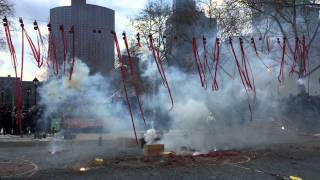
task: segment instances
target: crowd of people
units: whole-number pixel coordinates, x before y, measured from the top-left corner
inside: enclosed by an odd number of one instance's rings
[[[22,128],[22,132],[19,131],[19,127],[16,120],[18,116],[16,108],[11,106],[2,105],[1,107],[0,105],[0,134],[3,135],[12,134],[10,135],[25,134],[30,134],[36,132],[39,127],[39,125],[38,121],[40,118],[41,112],[39,107],[35,106],[33,106],[29,108],[23,108],[22,112],[21,113]]]

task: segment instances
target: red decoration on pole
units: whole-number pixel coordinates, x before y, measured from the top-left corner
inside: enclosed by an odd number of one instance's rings
[[[15,98],[16,104],[16,109],[15,109],[17,113],[17,119],[16,123],[17,127],[19,127],[19,123],[21,118],[20,109],[19,90],[20,92],[19,85],[19,81],[17,69],[17,59],[15,49],[12,40],[9,24],[6,16],[3,20],[3,24],[5,31],[6,38],[8,47],[10,51],[11,57],[12,62],[15,73],[16,94],[16,100]]]
[[[45,47],[41,32],[39,27],[37,21],[34,21],[34,30],[38,31],[37,32],[38,48],[38,55],[39,59],[38,66],[39,68],[42,67],[43,63],[44,65],[44,59],[43,55],[41,58],[41,48],[42,47],[43,49],[43,51],[45,51],[44,48]],[[39,45],[39,40],[40,42],[40,44]],[[41,47],[40,48],[40,45],[41,43],[41,46]]]
[[[242,69],[240,64],[239,62],[233,46],[232,38],[230,36],[229,41],[229,43],[231,47],[232,53],[233,54],[240,77],[242,83],[248,97],[248,105],[251,116],[251,120],[253,119],[253,115],[252,108],[250,103],[248,89],[250,89],[254,91],[255,93],[255,88],[252,88],[248,74],[245,70]],[[242,38],[239,38],[240,42],[240,46],[241,50],[242,59],[243,67],[245,63],[246,64],[244,51],[243,47],[243,43]]]
[[[24,28],[25,27],[22,27],[23,31],[24,34],[27,39],[27,40],[32,51],[34,57],[37,63],[38,68],[40,68],[42,66],[41,63],[40,48],[39,41],[38,44],[38,50],[36,47],[33,41],[32,40],[32,39]],[[23,25],[22,19],[19,20],[22,25]]]
[[[286,51],[287,39],[285,36],[283,39],[282,51],[282,55],[280,67],[280,70],[278,78],[279,83],[282,84],[284,81],[284,71],[285,55]],[[281,47],[281,45],[280,40],[278,38],[278,42]]]
[[[47,25],[49,34],[48,45],[48,52],[47,59],[48,57],[47,63],[50,64],[51,54],[51,48],[53,52],[53,60],[52,65],[54,73],[57,75],[59,74],[59,66],[57,60],[57,53],[55,39],[52,33],[52,31],[51,24],[49,24]]]
[[[308,61],[308,49],[306,45],[306,43],[305,36],[303,36],[302,40],[302,44],[301,59],[302,63],[301,61],[301,70],[300,77],[304,75],[307,71]]]
[[[254,38],[252,36],[251,41],[251,42],[253,46],[255,52],[257,56],[258,58],[259,56],[257,49],[256,43]]]
[[[266,43],[268,52],[269,54],[271,50],[270,47],[270,39],[268,35],[265,37],[266,41]]]
[[[17,59],[15,49],[12,40],[12,38],[8,21],[6,17],[3,20],[3,24],[4,26],[7,43],[8,46],[10,51],[13,67],[14,67],[15,75],[16,81],[15,79],[16,87],[16,108],[15,110],[17,114],[16,119],[16,123],[17,127],[20,131],[21,133],[21,109],[20,111],[21,105],[20,90],[21,90],[20,86],[21,84],[19,80],[17,68]]]
[[[242,69],[236,54],[234,48],[232,40],[232,38],[229,38],[229,43],[231,47],[232,53],[234,57],[235,61],[240,77],[242,83],[245,89],[250,88],[252,88],[249,81],[248,82],[247,73]],[[242,55],[243,57],[243,52],[241,53]],[[241,40],[240,43],[241,45]]]
[[[72,76],[74,71],[75,61],[76,59],[75,54],[76,56],[75,49],[75,31],[74,26],[72,26],[69,32],[71,35],[72,33],[72,61],[70,69],[70,73],[69,78],[70,82],[72,80]]]
[[[242,65],[244,69],[242,71],[244,76],[243,76],[245,81],[248,88],[252,90],[256,90],[255,89],[250,79],[250,76],[249,76],[247,64],[248,64],[247,59],[244,48],[243,43],[243,39],[241,38],[239,38],[240,44],[241,53],[242,61]]]
[[[215,67],[214,80],[213,85],[213,89],[217,91],[218,89],[219,91],[219,85],[217,79],[217,74],[220,61],[220,39],[218,38],[217,37],[215,41],[214,54],[213,52]]]
[[[295,69],[298,62],[299,53],[300,49],[300,41],[298,37],[296,37],[295,44],[294,56],[293,59],[294,57],[293,63],[291,67],[290,76],[294,75],[292,74],[297,72]]]
[[[136,74],[134,68],[135,70],[135,65],[133,60],[132,59],[126,35],[126,33],[123,33],[123,39],[125,44],[126,50],[128,57],[128,62],[132,79],[136,97],[138,102],[139,107],[141,115],[145,125],[146,127],[146,121],[144,116],[144,112],[143,110],[141,101],[139,96],[138,87],[138,83]]]
[[[150,45],[154,58],[155,61],[159,72],[162,79],[162,81],[165,87],[167,88],[171,102],[171,106],[170,110],[172,110],[174,106],[174,103],[173,98],[169,84],[167,80],[165,72],[163,68],[159,53],[159,51],[155,49],[152,35],[149,35]]]
[[[203,66],[201,63],[199,54],[197,45],[197,41],[195,37],[194,36],[192,44],[193,48],[193,52],[195,60],[195,64],[196,63],[199,75],[202,87],[207,88],[207,84],[205,75],[204,71]]]
[[[59,27],[61,34],[63,49],[63,51],[64,55],[63,53],[64,61],[63,63],[64,67],[64,75],[66,70],[67,53],[67,42],[66,40],[64,26],[62,25],[60,25],[60,29]]]
[[[120,75],[122,79],[122,82],[125,94],[126,100],[132,123],[135,137],[136,142],[138,145],[138,140],[136,130],[134,121],[132,112],[131,105],[129,99],[126,85],[125,81],[126,77],[126,71],[124,67],[123,60],[122,62],[122,57],[118,40],[117,35],[115,31],[111,31],[112,35],[113,35],[118,57],[120,66]]]
[[[212,90],[214,90],[214,77],[212,71],[212,70],[209,65],[207,58],[207,50],[206,45],[207,43],[206,38],[207,37],[203,36],[203,51],[204,49],[203,56],[203,61],[204,65],[203,63],[204,75],[206,72],[206,68],[207,68],[211,77],[213,82],[212,86]]]

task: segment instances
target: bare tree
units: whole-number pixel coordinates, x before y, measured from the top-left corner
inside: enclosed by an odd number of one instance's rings
[[[308,41],[307,45],[307,49],[309,49],[309,55],[318,56],[316,51],[314,51],[317,47],[315,43],[314,43],[317,38],[320,26],[319,13],[320,4],[315,0],[311,1],[293,0],[282,1],[274,0],[230,0],[224,1],[217,9],[211,0],[200,0],[203,2],[205,9],[210,12],[212,8],[216,11],[215,16],[218,20],[221,36],[225,37],[234,36],[249,35],[250,31],[254,31],[250,34],[258,34],[261,38],[265,38],[267,35],[274,36],[285,36],[288,40],[289,53],[293,56],[295,43],[295,38],[305,36]],[[320,64],[309,71],[305,76],[308,76],[320,69]]]
[[[10,16],[13,15],[14,11],[13,5],[8,2],[8,0],[0,0],[0,17]],[[3,48],[4,46],[4,42],[5,42],[3,38],[0,38],[0,47]],[[2,31],[2,29],[1,27],[0,34],[4,33]],[[3,36],[4,35],[0,36],[3,37]]]
[[[210,21],[210,23],[213,23],[213,20],[219,17],[219,8],[216,0],[197,0],[198,4],[207,17],[209,17]]]
[[[161,58],[165,57],[166,47],[165,49],[166,34],[165,36],[166,27],[166,23],[171,14],[171,9],[169,4],[164,0],[149,0],[145,7],[140,13],[140,14],[131,20],[132,25],[135,31],[139,32],[141,36],[141,41],[149,46],[149,34],[150,36],[151,34],[154,39],[155,44],[155,48],[159,51]]]

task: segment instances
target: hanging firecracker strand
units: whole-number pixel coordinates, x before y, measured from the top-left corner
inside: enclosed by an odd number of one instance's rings
[[[64,25],[60,25],[59,29],[60,29],[62,43],[63,53],[63,65],[64,75],[66,70],[67,52],[67,41],[65,35]]]
[[[243,39],[241,38],[239,38],[240,46],[241,53],[242,63],[243,70],[242,70],[244,77],[244,79],[248,88],[252,90],[254,90],[253,85],[252,87],[252,83],[250,79],[248,68],[248,64],[246,55],[245,50],[243,44]]]
[[[295,46],[293,60],[293,65],[292,63],[290,74],[289,72],[290,76],[291,76],[298,71],[295,70],[298,62],[299,53],[300,49],[300,39],[297,37],[296,36],[295,42]]]
[[[34,21],[34,30],[38,31],[37,32],[37,36],[38,48],[38,52],[39,62],[38,67],[41,68],[44,63],[44,56],[43,54],[45,51],[45,46],[43,38],[39,27],[37,21]],[[42,51],[43,53],[41,53]],[[40,60],[41,58],[41,62]]]
[[[207,41],[205,36],[203,36],[203,66],[204,72],[202,73],[206,74],[206,69],[208,70],[209,74],[212,79],[212,90],[216,89],[214,87],[214,78],[211,67],[210,66],[208,62],[207,55],[207,46],[206,48]]]
[[[214,80],[213,85],[213,89],[217,91],[218,89],[219,91],[219,85],[217,79],[218,68],[220,64],[219,65],[220,61],[220,39],[218,38],[216,38],[215,43],[214,50],[214,54],[213,54],[215,66]]]
[[[75,55],[76,57],[75,40],[75,31],[74,26],[72,26],[69,32],[71,35],[72,33],[72,62],[70,68],[69,78],[70,82],[72,80],[72,76],[74,71],[74,68],[76,59]]]
[[[120,74],[122,81],[123,87],[125,94],[127,104],[131,119],[134,132],[136,142],[138,145],[138,140],[137,136],[136,129],[133,117],[131,106],[128,95],[126,83],[125,84],[126,76],[126,71],[123,62],[119,44],[116,32],[115,31],[111,31],[112,34],[114,38],[115,46],[116,46],[117,54],[120,66]]]
[[[278,80],[280,84],[283,84],[284,80],[284,67],[285,59],[286,49],[287,43],[287,39],[285,36],[283,39],[283,45],[281,46],[280,40],[278,38],[278,43],[282,49],[282,54],[281,58],[280,71],[278,76]]]
[[[168,91],[169,97],[170,97],[171,105],[170,110],[172,110],[174,106],[174,103],[173,98],[169,84],[167,80],[167,78],[164,70],[163,67],[160,57],[159,52],[159,50],[156,50],[154,44],[152,35],[149,35],[150,45],[151,50],[156,64],[160,75],[162,79],[162,82]]]
[[[51,60],[51,51],[53,55],[52,66],[54,74],[58,75],[59,73],[59,66],[57,60],[57,52],[55,40],[54,35],[53,36],[52,31],[51,24],[49,24],[47,25],[49,34],[48,43],[48,52],[47,59],[48,57],[47,63],[50,64]]]
[[[198,71],[200,80],[202,87],[206,89],[207,88],[207,84],[205,75],[204,71],[203,66],[201,63],[199,54],[198,50],[197,41],[195,37],[194,36],[192,43],[193,52],[195,61]]]
[[[301,59],[302,63],[301,61],[301,73],[300,77],[301,77],[305,74],[307,73],[308,59],[308,49],[306,45],[306,40],[304,35],[302,38],[302,43],[301,47],[302,45]]]
[[[135,93],[138,103],[140,112],[145,125],[146,127],[146,122],[143,109],[142,106],[141,100],[139,94],[139,90],[137,78],[135,71],[135,64],[133,60],[132,59],[126,35],[126,33],[123,33],[123,38],[125,45],[128,58],[128,63],[130,70],[131,76],[133,83]]]

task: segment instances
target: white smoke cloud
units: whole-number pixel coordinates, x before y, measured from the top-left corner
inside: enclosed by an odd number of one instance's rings
[[[251,67],[248,71],[254,75],[256,90],[256,94],[251,91],[247,94],[242,84],[228,45],[223,43],[222,52],[222,63],[225,71],[235,75],[233,80],[220,69],[218,77],[220,90],[215,92],[211,90],[211,85],[212,81],[210,76],[207,77],[208,85],[207,91],[201,87],[200,81],[196,72],[190,73],[185,73],[174,67],[170,67],[165,70],[167,74],[168,79],[173,95],[175,105],[172,111],[168,111],[170,105],[170,101],[167,89],[162,85],[159,86],[158,93],[147,105],[148,108],[154,108],[160,104],[162,113],[168,114],[170,124],[169,131],[165,133],[160,143],[164,143],[167,150],[180,152],[182,147],[186,147],[200,151],[205,152],[215,149],[228,149],[273,142],[277,140],[268,137],[274,131],[281,130],[282,126],[274,125],[273,119],[278,113],[278,101],[275,101],[279,93],[277,77],[278,75],[278,65],[273,67],[275,70],[270,72],[268,68],[275,64],[273,59],[277,59],[281,55],[275,53],[268,55],[261,53],[259,59],[250,47],[246,47],[247,56]],[[150,64],[144,73],[148,76],[155,77],[160,77],[155,68],[155,64]],[[253,122],[251,122],[251,114],[249,108],[249,101],[251,105],[253,113]],[[264,123],[264,131],[256,127]],[[239,50],[237,43],[235,43],[235,49]],[[240,61],[240,54],[238,55]],[[154,62],[150,60],[147,62]]]
[[[131,123],[126,106],[122,102],[114,103],[112,101],[112,97],[113,93],[110,84],[110,80],[103,77],[99,74],[93,75],[89,75],[89,68],[79,60],[77,60],[74,73],[70,82],[69,77],[65,76],[61,78],[50,78],[40,89],[41,100],[40,104],[45,107],[44,118],[45,119],[61,118],[60,117],[84,120],[99,120],[104,122],[104,126],[108,131],[115,132],[131,130]]]

